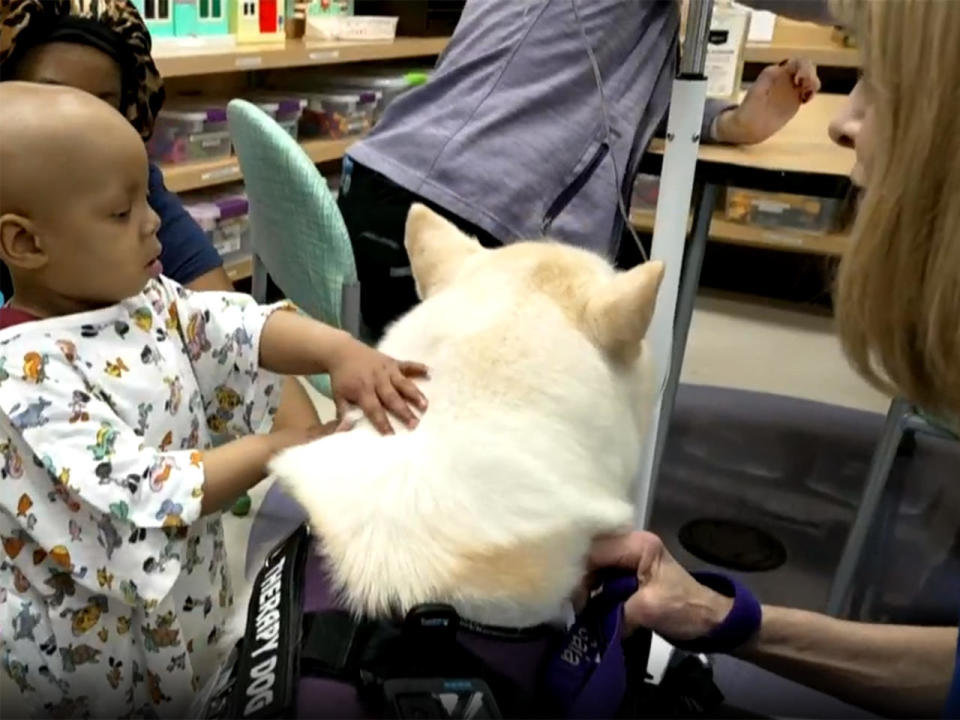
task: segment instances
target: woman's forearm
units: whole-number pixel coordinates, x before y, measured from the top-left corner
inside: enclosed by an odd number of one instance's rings
[[[882,714],[921,717],[940,717],[954,669],[958,628],[936,628],[860,623],[840,620],[808,611],[764,606],[762,627],[756,638],[737,652],[738,656],[774,673],[830,694],[842,700]]]

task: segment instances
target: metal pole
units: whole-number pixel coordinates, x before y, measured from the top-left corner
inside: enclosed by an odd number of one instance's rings
[[[671,366],[675,316],[678,303],[687,224],[689,215],[706,93],[706,79],[703,74],[707,49],[708,35],[712,14],[713,0],[690,0],[685,35],[678,76],[673,83],[651,253],[651,258],[664,261],[665,271],[647,338],[655,369],[655,388],[665,388]],[[664,400],[662,393],[657,394],[641,458],[640,470],[636,483],[636,523],[645,528],[652,504],[655,486],[654,465],[658,434],[667,430],[660,426],[661,406]]]
[[[688,13],[679,71],[681,75],[703,75],[708,45],[708,37],[712,16],[713,0],[689,0]]]
[[[673,343],[669,371],[662,399],[651,477],[654,488],[659,474],[663,453],[674,408],[691,321],[711,222],[716,202],[718,187],[712,183],[694,189],[696,200],[692,229],[685,248],[680,287],[676,311]],[[649,523],[649,514],[652,510],[652,502],[648,505],[645,525]]]

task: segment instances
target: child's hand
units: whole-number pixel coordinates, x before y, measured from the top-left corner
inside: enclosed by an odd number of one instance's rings
[[[338,418],[343,418],[347,403],[361,408],[366,416],[382,434],[392,434],[393,430],[387,417],[385,408],[411,429],[417,425],[418,420],[410,405],[415,407],[421,412],[426,411],[427,400],[410,378],[427,376],[427,368],[419,363],[399,362],[351,338],[337,354],[328,369]]]

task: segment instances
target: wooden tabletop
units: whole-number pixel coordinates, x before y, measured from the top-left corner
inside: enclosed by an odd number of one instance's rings
[[[796,116],[780,131],[763,143],[745,146],[701,145],[698,158],[703,162],[790,173],[805,173],[845,177],[849,175],[855,161],[854,150],[840,147],[830,141],[827,130],[829,121],[840,111],[846,100],[846,95],[818,94],[807,104],[801,107]],[[650,153],[663,154],[663,139],[655,139],[650,146]]]

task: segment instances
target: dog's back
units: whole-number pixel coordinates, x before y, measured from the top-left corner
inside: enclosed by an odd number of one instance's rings
[[[533,625],[555,617],[583,573],[583,559],[591,537],[628,526],[633,515],[630,501],[649,401],[641,342],[650,318],[662,270],[655,262],[619,275],[593,254],[547,242],[521,243],[493,251],[485,250],[428,209],[414,205],[407,223],[407,247],[423,302],[391,329],[379,347],[390,356],[427,363],[431,377],[421,385],[431,404],[416,430],[382,438],[367,425],[285,452],[270,467],[308,512],[338,587],[350,609],[372,617],[403,613],[422,602],[446,602],[475,622],[512,626]]]

